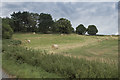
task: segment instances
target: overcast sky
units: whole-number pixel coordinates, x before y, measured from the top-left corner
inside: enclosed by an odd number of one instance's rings
[[[40,14],[41,13],[48,13],[52,15],[53,19],[54,21],[54,19],[58,20],[60,18],[65,18],[70,20],[72,24],[72,27],[76,28],[79,24],[83,24],[87,29],[88,25],[96,25],[99,31],[98,35],[99,34],[114,34],[118,33],[118,6],[117,8],[118,2],[2,2],[2,6],[1,5],[0,7],[2,7],[2,13],[2,17],[10,17],[10,14],[15,11],[15,12],[22,11],[27,11],[36,13]]]

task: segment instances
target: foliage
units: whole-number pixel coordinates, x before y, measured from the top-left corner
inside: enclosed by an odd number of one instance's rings
[[[74,27],[73,29],[71,23],[68,19],[62,18],[60,18],[56,23],[56,25],[58,29],[57,29],[59,33],[63,33],[68,34],[73,32],[74,31]]]
[[[95,25],[89,25],[87,31],[89,35],[97,35],[95,34],[99,31],[98,30]]]
[[[20,12],[21,11],[17,12],[13,12],[13,14],[11,14],[11,20],[10,24],[15,32],[39,32],[46,33],[50,31],[53,24],[52,16],[49,14],[41,13],[40,15],[36,13],[30,13],[26,11]]]
[[[22,12],[18,11],[20,12],[13,12],[13,14],[11,14],[11,18],[12,20],[10,24],[12,25],[15,32],[37,32],[37,27],[38,25],[37,24],[39,15],[36,13],[30,13],[26,11]]]
[[[12,45],[20,45],[22,42],[19,40],[11,40],[10,43],[11,41]]]
[[[22,44],[23,43],[19,40],[15,40],[9,39],[5,40],[7,39],[3,39],[2,45],[3,43],[2,51],[5,51],[8,47],[12,46],[16,46],[15,47]]]
[[[10,25],[9,24],[9,20],[4,18],[2,20],[2,38],[9,39],[12,37],[13,31]]]
[[[52,26],[51,31],[54,33],[59,33],[59,27],[57,25],[57,21],[55,20],[53,25]]]
[[[63,33],[68,34],[73,33],[75,32],[73,27],[72,26],[71,22],[67,19],[63,18],[61,18],[58,20],[53,21],[51,14],[41,13],[40,12],[40,16],[38,13],[31,13],[27,11],[22,11],[24,12],[18,11],[20,12],[14,12],[11,14],[11,18],[6,18],[6,20],[13,30],[15,32],[31,32],[46,33]],[[89,25],[87,30],[88,34],[93,35],[95,35],[98,31],[95,25]],[[76,33],[79,34],[85,34],[86,30],[87,29],[83,26],[85,25],[80,24],[76,29]]]
[[[52,27],[53,23],[52,16],[49,14],[41,13],[39,16],[39,31],[44,33],[48,33]]]
[[[73,26],[71,29],[72,33],[75,33]]]
[[[76,32],[77,34],[84,35],[86,33],[86,29],[83,24],[80,24],[80,26],[79,24],[77,28],[76,26]]]

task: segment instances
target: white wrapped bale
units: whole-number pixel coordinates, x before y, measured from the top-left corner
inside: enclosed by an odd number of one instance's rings
[[[28,43],[32,42],[30,41],[32,40],[27,40]]]
[[[34,31],[33,34],[36,34]]]
[[[52,47],[54,49],[58,49],[58,45],[57,44],[53,44]]]

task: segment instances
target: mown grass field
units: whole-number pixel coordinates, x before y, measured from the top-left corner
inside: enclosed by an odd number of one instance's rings
[[[53,77],[53,78],[57,77],[82,78],[113,78],[118,77],[118,37],[116,36],[111,36],[113,37],[107,36],[85,36],[74,34],[67,35],[53,34],[42,34],[22,33],[17,33],[13,35],[13,39],[22,41],[22,44],[16,47],[13,46],[7,46],[8,44],[9,45],[9,40],[2,40],[6,42],[4,42],[5,50],[7,55],[3,55],[3,66],[10,74],[15,75],[18,77],[28,77],[26,78],[33,77],[37,77],[35,78],[42,77],[48,77],[46,78]],[[52,49],[51,45],[56,44],[60,47],[57,49]],[[10,71],[11,68],[15,70],[19,69],[16,73],[16,71]],[[27,40],[31,40],[31,42],[29,43],[25,41]],[[21,57],[18,61],[18,56]],[[27,47],[28,50],[29,48],[29,51],[25,49]],[[29,71],[33,71],[30,75],[30,72]],[[8,60],[4,59],[7,58],[8,58]],[[10,47],[8,48],[6,48],[7,47],[5,46]],[[9,65],[10,63],[11,65],[11,66]],[[33,59],[32,57],[33,54]]]

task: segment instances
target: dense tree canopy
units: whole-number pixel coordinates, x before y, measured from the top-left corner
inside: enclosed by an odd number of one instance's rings
[[[33,26],[29,29],[33,32],[38,32],[38,26],[39,28],[38,24],[39,14],[35,13],[30,13],[31,19],[31,24],[29,24]]]
[[[74,28],[72,28],[71,22],[68,20],[64,18],[60,18],[56,23],[56,25],[58,29],[56,30],[60,33],[63,33],[68,34],[73,32],[74,30]]]
[[[22,24],[21,20],[22,16],[21,18],[21,12],[16,12],[18,13],[13,12],[12,16],[11,14],[11,19],[14,20],[10,23],[12,24],[12,29],[16,32],[20,32],[22,29]]]
[[[57,25],[57,21],[55,20],[53,25],[52,26],[51,31],[54,33],[59,33],[59,29]]]
[[[87,31],[89,35],[97,35],[95,34],[99,31],[98,30],[95,25],[89,25]]]
[[[18,11],[20,12],[15,13],[15,12],[11,15],[12,23],[11,21],[12,29],[16,32],[30,32],[34,31],[34,33],[37,29],[37,24],[39,15],[36,13],[30,13],[25,11],[23,12]]]
[[[49,14],[41,13],[39,17],[39,31],[43,33],[49,33],[51,30],[52,26],[54,22],[53,23],[52,16]]]
[[[4,22],[3,24],[4,28],[8,27],[6,28],[10,27],[9,31],[10,30],[12,32],[11,28],[12,28],[14,32],[33,32],[48,33],[62,33],[67,34],[72,33],[74,32],[74,28],[72,27],[71,23],[68,19],[62,18],[58,19],[60,20],[55,20],[53,21],[51,14],[41,13],[40,15],[37,13],[32,13],[25,11],[21,12],[22,11],[17,12],[13,12],[11,15],[11,18],[4,18],[3,21]],[[76,29],[76,33],[79,34],[84,35],[86,32],[87,31],[87,33],[91,35],[95,35],[98,31],[95,25],[89,25],[87,30],[86,29],[84,26],[84,25],[81,24],[77,26]],[[9,25],[6,25],[7,24]]]
[[[84,35],[86,33],[86,29],[83,24],[80,24],[80,26],[79,24],[77,28],[76,26],[76,32],[77,34]]]

